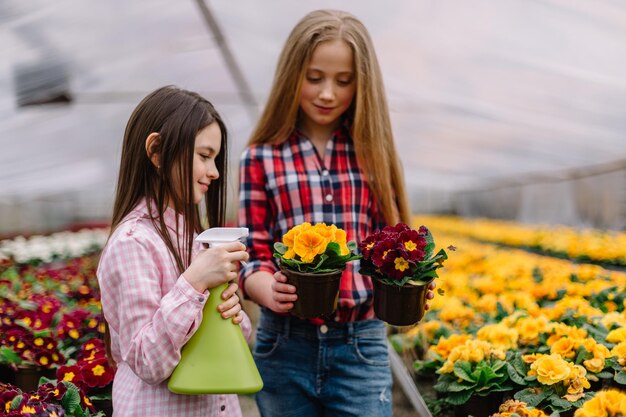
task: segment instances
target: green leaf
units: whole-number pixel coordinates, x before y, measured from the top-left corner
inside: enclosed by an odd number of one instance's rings
[[[472,390],[475,386],[475,384],[468,385],[460,383],[456,381],[452,381],[448,386],[447,388],[447,392],[460,392],[466,390]]]
[[[80,395],[78,388],[72,383],[68,381],[63,381],[63,384],[66,386],[67,390],[61,401],[62,406],[70,413],[76,413],[78,409],[82,411],[80,405],[81,400]]]
[[[19,355],[10,348],[3,346],[4,347],[0,347],[0,363],[5,363],[14,364],[18,365],[21,364],[22,360]]]
[[[595,375],[599,378],[604,379],[608,379],[613,377],[614,375],[614,373],[609,371],[602,371],[598,373]]]
[[[457,361],[454,365],[453,371],[456,376],[466,381],[473,383],[477,382],[476,378],[472,374],[472,368],[470,362],[466,361]]]
[[[16,395],[11,402],[10,408],[13,410],[19,409],[18,408],[19,406],[22,401],[23,397],[23,395],[19,394],[20,395]]]
[[[515,368],[511,363],[507,363],[506,369],[510,379],[515,383],[522,386],[526,386],[527,384],[523,377],[519,374]]]
[[[535,407],[551,394],[545,390],[540,390],[537,394],[534,389],[530,388],[526,388],[520,391],[519,391],[514,394],[514,399],[524,402],[530,407]]]
[[[614,377],[614,380],[618,383],[624,385],[626,385],[626,373],[625,371],[621,371],[617,373],[616,373]]]
[[[560,397],[556,394],[552,394],[549,398],[550,403],[556,408],[560,409],[561,410],[567,410],[571,408],[572,404],[571,402]]]
[[[433,386],[433,389],[438,392],[444,393],[447,392],[451,382],[451,380],[449,380],[443,376],[438,379],[437,383]]]
[[[281,256],[285,254],[288,249],[286,245],[285,245],[281,242],[275,242],[274,244],[274,248],[275,252],[279,253]]]
[[[463,391],[461,392],[449,393],[444,399],[445,402],[452,405],[460,405],[464,404],[469,400],[472,395],[472,391]]]

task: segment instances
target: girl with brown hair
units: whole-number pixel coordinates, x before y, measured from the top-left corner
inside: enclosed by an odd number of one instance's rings
[[[125,131],[110,237],[102,253],[97,272],[104,315],[109,326],[111,355],[117,366],[113,387],[113,407],[116,416],[193,416],[242,415],[236,395],[175,395],[168,390],[166,381],[180,360],[182,347],[196,331],[202,319],[202,309],[208,298],[214,296],[207,290],[237,278],[237,264],[248,259],[244,244],[236,242],[205,250],[193,238],[206,227],[224,225],[227,163],[227,131],[221,118],[210,102],[195,93],[172,87],[162,87],[142,100],[132,114]],[[250,321],[241,309],[236,284],[230,284],[219,307],[222,317],[242,326],[244,334],[250,335]]]

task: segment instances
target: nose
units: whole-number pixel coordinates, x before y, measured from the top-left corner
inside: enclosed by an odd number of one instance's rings
[[[213,160],[211,160],[211,161],[207,167],[207,171],[206,173],[207,177],[211,179],[212,180],[218,179],[220,175],[218,170]]]
[[[334,86],[332,82],[328,81],[324,83],[323,83],[320,89],[319,96],[320,99],[327,101],[329,101],[333,99],[335,95],[334,90]]]

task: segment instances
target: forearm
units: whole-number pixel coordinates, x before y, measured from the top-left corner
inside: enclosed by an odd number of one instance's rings
[[[261,306],[269,307],[272,302],[272,289],[271,287],[274,280],[273,275],[266,271],[259,271],[252,274],[245,279],[245,291],[249,298]]]

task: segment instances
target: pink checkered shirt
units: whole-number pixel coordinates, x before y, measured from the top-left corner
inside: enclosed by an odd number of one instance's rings
[[[162,416],[172,417],[195,416],[242,416],[237,395],[179,395],[171,393],[167,387],[167,380],[180,360],[182,348],[196,330],[202,318],[202,309],[209,295],[208,291],[203,294],[199,293],[177,272],[174,261],[166,246],[149,220],[147,207],[144,200],[123,220],[110,238],[102,253],[97,273],[101,292],[102,307],[110,328],[112,353],[118,367],[113,384],[113,407],[115,417]],[[165,222],[175,242],[177,215],[171,208],[165,212]],[[241,326],[247,340],[250,336],[251,328],[250,319],[246,316]],[[202,247],[198,244],[193,247],[194,254]]]

